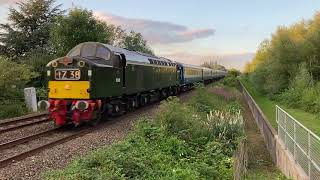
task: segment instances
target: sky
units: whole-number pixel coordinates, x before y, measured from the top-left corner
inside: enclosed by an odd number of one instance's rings
[[[134,30],[141,33],[148,42],[150,46],[158,56],[163,56],[191,64],[199,64],[205,61],[213,60],[230,68],[242,69],[245,63],[251,60],[260,43],[271,35],[279,25],[290,25],[302,19],[310,19],[320,8],[320,0],[227,0],[223,1],[219,0],[199,0],[195,1],[169,0],[63,0],[57,0],[57,4],[63,4],[63,8],[68,9],[76,6],[92,10],[96,17],[106,22],[122,26],[126,30]],[[5,22],[8,11],[8,7],[13,6],[16,0],[0,0],[0,22]]]

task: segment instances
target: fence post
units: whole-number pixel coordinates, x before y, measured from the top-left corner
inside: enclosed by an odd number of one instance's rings
[[[284,136],[285,140],[285,150],[287,150],[287,117],[285,114],[285,121],[284,128],[285,132],[284,134],[285,138]]]
[[[311,177],[311,156],[310,158],[311,150],[311,136],[309,130],[308,132],[308,176]]]
[[[293,121],[294,125],[294,158],[295,164],[297,162],[296,159],[296,143],[297,145],[296,138],[296,123],[297,122]]]

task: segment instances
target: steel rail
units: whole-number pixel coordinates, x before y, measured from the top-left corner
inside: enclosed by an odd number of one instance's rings
[[[7,125],[9,127],[6,127],[5,126],[1,124],[0,126],[0,134],[18,129],[25,127],[34,125],[43,123],[51,121],[49,117],[44,118],[46,119],[34,120],[32,122],[32,119],[25,120],[21,121],[17,121],[16,124],[14,123]],[[4,127],[6,128],[1,129],[3,127]],[[44,116],[45,117],[40,117],[42,118],[46,117]],[[5,122],[4,124],[6,124]]]
[[[70,135],[48,143],[42,145],[29,150],[13,156],[7,158],[2,160],[0,160],[0,168],[2,168],[9,165],[10,164],[24,159],[42,151],[61,144],[63,143],[71,140],[82,136],[91,132],[92,128],[86,128]]]
[[[39,113],[37,114],[28,115],[24,116],[18,117],[7,119],[0,120],[0,127],[2,126],[6,126],[20,122],[27,121],[38,118],[49,116],[49,114],[47,113]]]
[[[14,140],[0,144],[0,150],[8,149],[9,148],[17,145],[22,144],[26,142],[34,140],[47,134],[50,134],[55,132],[60,128],[56,128],[52,129],[45,131],[35,134],[29,136]]]

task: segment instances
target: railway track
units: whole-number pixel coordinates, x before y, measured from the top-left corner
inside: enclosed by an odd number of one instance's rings
[[[50,136],[55,137],[59,132],[61,136],[61,133],[60,128],[55,128],[49,130],[32,135],[15,140],[1,144],[0,145],[0,154],[5,157],[0,159],[0,168],[4,167],[14,162],[19,161],[42,151],[71,140],[82,136],[90,132],[92,132],[92,128],[85,128],[79,129],[69,134],[47,142],[48,137],[50,140]],[[27,150],[17,153],[13,155],[6,156],[6,153],[12,153],[13,150],[14,152],[14,148],[20,146],[28,144],[33,144],[33,142],[41,140],[42,138],[43,143],[35,147],[33,147]]]
[[[17,118],[7,121],[1,122],[0,125],[0,134],[11,131],[19,129],[25,127],[43,123],[51,121],[50,120],[49,115],[45,113],[41,114]]]

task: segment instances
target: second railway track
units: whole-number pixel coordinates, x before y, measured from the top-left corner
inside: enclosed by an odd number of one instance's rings
[[[16,130],[18,129],[43,123],[51,121],[48,114],[39,114],[37,115],[21,118],[13,119],[13,120],[0,123],[0,134],[7,132]]]
[[[1,144],[0,145],[0,168],[4,167],[16,161],[18,161],[33,155],[44,150],[63,143],[84,135],[91,132],[92,128],[84,128],[80,129],[70,132],[62,132],[58,127],[53,129],[49,130],[32,135],[22,138]]]

